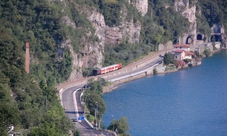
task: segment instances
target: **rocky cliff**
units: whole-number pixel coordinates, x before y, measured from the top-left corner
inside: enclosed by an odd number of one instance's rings
[[[137,9],[142,15],[143,16],[147,13],[148,9],[148,0],[129,0],[129,4],[130,4],[134,5]]]
[[[197,38],[196,23],[196,7],[195,5],[191,7],[189,7],[189,0],[176,0],[174,6],[175,4],[176,11],[180,12],[182,15],[183,16],[188,19],[188,20],[190,24],[188,31],[183,34],[183,35],[179,37],[179,43],[182,43],[191,44],[191,48],[194,48],[196,44],[197,39],[195,38]]]
[[[130,43],[135,43],[139,42],[140,32],[141,26],[140,22],[135,22],[135,23],[132,21],[128,22],[124,19],[125,17],[124,15],[123,18],[122,25],[118,26],[110,27],[105,24],[104,18],[102,14],[96,11],[89,11],[85,14],[87,14],[88,18],[92,23],[92,24],[95,29],[95,33],[98,37],[100,41],[100,44],[102,47],[107,44],[118,44],[123,40],[125,40],[129,42]],[[122,38],[124,37],[125,39]]]
[[[159,9],[155,9],[156,4],[160,6],[160,3],[164,4],[165,9],[172,8],[171,4],[160,2],[151,2],[149,3],[154,4],[153,7],[149,6],[148,0],[127,0],[127,4],[134,6],[141,15],[141,19],[134,19],[133,17],[129,20],[127,17],[128,9],[126,5],[122,6],[120,11],[121,17],[120,15],[121,21],[119,25],[108,26],[105,20],[104,16],[100,10],[97,6],[93,6],[81,5],[76,4],[76,9],[78,9],[81,14],[86,15],[86,17],[91,23],[94,30],[94,35],[99,39],[93,43],[88,39],[92,32],[91,31],[87,32],[86,36],[81,38],[80,40],[84,47],[80,47],[79,52],[75,53],[70,39],[66,40],[62,45],[69,47],[72,53],[73,61],[73,70],[69,79],[69,81],[82,76],[82,69],[85,68],[102,67],[104,48],[109,45],[114,45],[116,46],[123,42],[131,44],[140,44],[143,21],[150,17],[152,21],[148,21],[147,23],[153,23],[156,21],[156,26],[162,24],[162,22],[157,22],[157,20],[152,20],[154,16],[159,17],[154,14],[158,14],[163,11],[162,7]],[[204,42],[204,35],[202,32],[201,34],[197,32],[196,12],[198,12],[196,8],[197,0],[192,1],[188,0],[175,0],[173,4],[176,11],[177,11],[184,17],[188,20],[189,26],[185,32],[178,38],[178,43],[190,44],[192,49],[196,48],[197,45]],[[152,33],[155,40],[153,41],[161,41],[162,36],[166,33],[165,26],[158,27],[154,27],[155,29],[160,30],[155,36],[156,31],[150,30],[148,31],[153,31]],[[63,20],[64,23],[71,26],[76,31],[84,28],[78,28],[69,17],[65,16]],[[158,43],[158,50],[162,50],[166,48],[172,48],[172,41],[167,43]],[[151,44],[150,39],[146,39],[146,40],[143,44]],[[145,34],[152,35],[149,33],[144,33],[143,37],[147,35]],[[67,9],[67,2],[65,6]],[[149,9],[151,12],[147,13]],[[115,2],[114,0],[110,2]],[[143,30],[145,32],[148,30]],[[169,35],[167,31],[167,36]],[[197,36],[199,37],[197,40]],[[146,28],[150,29],[149,27]],[[153,11],[156,10],[156,12]]]
[[[82,76],[81,69],[81,68],[94,67],[102,67],[103,55],[104,50],[103,50],[105,45],[112,44],[119,44],[123,39],[123,41],[127,41],[129,43],[138,43],[139,41],[140,36],[141,24],[139,21],[135,22],[133,22],[133,20],[128,21],[124,18],[126,18],[127,9],[125,8],[122,9],[122,21],[121,25],[112,27],[107,26],[105,22],[104,17],[99,11],[95,9],[91,10],[89,8],[85,7],[81,7],[79,8],[84,9],[80,11],[88,16],[87,17],[92,24],[92,25],[95,30],[95,35],[99,38],[99,42],[94,43],[90,43],[88,39],[84,39],[84,43],[85,45],[83,49],[80,49],[80,55],[74,52],[69,38],[65,43],[62,43],[67,45],[72,53],[73,59],[73,65],[72,72],[70,76],[69,80],[73,80],[74,79]],[[146,0],[137,0],[132,2],[128,2],[136,6],[139,12],[143,15],[145,15],[148,9],[148,1]],[[76,28],[75,23],[74,23],[66,16],[65,18],[64,16],[64,21],[67,25],[71,25],[74,28]]]

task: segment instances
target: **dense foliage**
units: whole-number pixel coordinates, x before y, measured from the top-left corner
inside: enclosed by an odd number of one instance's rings
[[[119,120],[113,120],[112,122],[108,127],[109,130],[112,130],[116,132],[119,136],[131,136],[126,132],[130,129],[129,128],[126,117],[121,117],[121,119]]]
[[[170,53],[166,53],[163,58],[164,64],[167,65],[171,64],[175,64],[174,55],[175,54]]]
[[[30,71],[32,76],[38,81],[45,80],[48,86],[52,86],[57,83],[63,81],[67,79],[71,71],[72,61],[69,49],[65,48],[61,48],[60,43],[67,38],[61,26],[60,19],[63,16],[60,8],[62,3],[52,4],[48,4],[47,0],[42,0],[38,2],[34,0],[26,1],[10,0],[12,1],[1,1],[1,26],[6,28],[9,33],[17,38],[20,45],[21,53],[23,53],[25,42],[30,42],[31,67]]]
[[[102,97],[102,94],[103,90],[102,85],[106,82],[102,79],[98,79],[96,82],[94,79],[90,79],[88,82],[87,87],[89,87],[85,89],[84,98],[85,103],[88,109],[90,114],[95,117],[95,114],[98,120],[95,122],[100,121],[101,118],[102,120],[102,116],[106,110],[106,106],[104,101]]]
[[[11,124],[15,126],[15,131],[19,132],[23,135],[68,135],[72,126],[69,119],[64,113],[57,96],[57,90],[53,89],[53,85],[68,78],[71,70],[70,68],[72,62],[70,53],[68,49],[60,47],[60,42],[65,39],[64,31],[61,28],[60,19],[61,15],[60,8],[60,3],[56,4],[49,4],[46,0],[42,0],[37,2],[34,0],[21,1],[17,0],[1,0],[0,9],[0,33],[1,31],[0,40],[0,121],[1,119],[0,128],[0,135],[6,135],[7,129]],[[31,64],[30,75],[26,74],[24,68],[25,42],[29,42],[30,46]]]
[[[142,26],[143,28],[142,33],[141,31],[142,36],[141,36],[144,43],[149,45],[151,46],[153,51],[157,50],[158,44],[161,43],[165,43],[170,40],[171,40],[175,43],[179,42],[177,41],[178,37],[184,32],[188,29],[189,23],[187,19],[183,17],[180,13],[176,11],[174,6],[174,2],[170,1],[165,1],[167,2],[162,1],[152,0],[153,1],[149,1],[149,10],[145,17],[144,16],[144,21]],[[168,4],[168,9],[167,7]]]
[[[131,44],[121,43],[121,44],[117,46],[113,45],[109,45],[105,47],[105,56],[104,63],[105,65],[109,65],[120,62],[124,65],[125,65],[131,62],[136,58],[139,58],[141,56],[146,55],[151,51],[151,47],[149,45],[143,44],[140,46],[137,44]]]
[[[197,10],[200,11],[201,14],[197,15],[196,17],[198,18],[197,22],[198,27],[197,25],[198,32],[201,32],[209,36],[210,34],[210,27],[211,27],[215,24],[221,24],[224,26],[225,30],[226,33],[227,31],[227,8],[226,10],[227,5],[227,1],[225,0],[214,0],[216,1],[210,0],[199,0],[197,6]]]
[[[183,17],[179,12],[175,11],[174,7],[174,3],[171,1],[165,0],[161,1],[151,0],[153,1],[149,1],[149,9],[147,14],[142,18],[139,14],[135,14],[135,10],[129,6],[125,6],[127,9],[127,19],[129,20],[133,19],[134,22],[139,21],[142,25],[141,35],[140,38],[140,42],[136,44],[131,44],[126,41],[123,40],[119,46],[113,46],[109,45],[105,46],[105,56],[104,65],[108,65],[113,64],[119,62],[126,64],[131,62],[138,58],[142,55],[145,55],[152,51],[157,51],[158,49],[158,45],[161,43],[165,43],[170,40],[174,42],[174,43],[178,42],[178,38],[181,34],[187,30],[189,23],[186,18]],[[169,5],[168,9],[165,5]]]
[[[1,100],[0,109],[0,117],[1,119],[0,130],[1,135],[5,135],[7,127],[12,124],[16,127],[16,131],[22,132],[22,129],[28,130],[26,134],[35,135],[44,134],[48,135],[47,133],[48,129],[52,129],[50,131],[54,132],[50,134],[59,135],[67,135],[68,131],[71,127],[70,120],[66,116],[63,111],[62,107],[60,106],[59,101],[56,94],[58,92],[53,88],[47,86],[40,88],[38,84],[35,79],[25,73],[24,68],[23,50],[18,38],[14,36],[10,29],[4,27],[0,27],[1,34],[0,37],[0,75],[0,102]],[[43,131],[44,128],[47,131]],[[12,95],[13,97],[9,96]]]

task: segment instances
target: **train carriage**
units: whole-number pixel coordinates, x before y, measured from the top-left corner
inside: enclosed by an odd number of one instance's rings
[[[101,68],[94,69],[93,71],[93,75],[97,75],[104,74],[109,72],[114,71],[118,69],[122,68],[122,64],[120,63],[116,64],[115,64]]]

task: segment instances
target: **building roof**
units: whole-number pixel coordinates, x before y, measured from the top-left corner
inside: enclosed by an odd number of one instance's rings
[[[194,56],[196,55],[192,52],[185,52],[185,55],[187,56],[191,55]]]
[[[174,50],[173,52],[177,53],[181,53],[185,51],[183,50]]]
[[[176,44],[178,45],[174,45],[174,47],[179,47],[190,48],[190,45],[188,44]]]

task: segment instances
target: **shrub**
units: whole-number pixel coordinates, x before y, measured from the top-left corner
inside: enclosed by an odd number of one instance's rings
[[[166,53],[164,56],[163,61],[164,59],[164,64],[167,65],[171,64],[175,64],[174,55],[171,53]]]
[[[186,64],[190,62],[192,61],[189,59],[185,59],[183,60]]]
[[[203,54],[207,56],[206,57],[210,56],[211,55],[211,51],[207,48],[206,48],[203,53],[205,53]]]
[[[153,74],[156,75],[157,73],[157,69],[155,67],[153,70]]]

